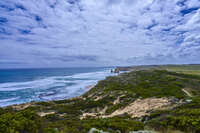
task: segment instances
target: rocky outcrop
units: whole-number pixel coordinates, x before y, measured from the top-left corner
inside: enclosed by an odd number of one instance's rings
[[[156,65],[143,65],[141,66],[133,66],[121,67],[117,67],[113,70],[111,70],[111,72],[118,73],[128,71],[138,71],[142,70],[157,69],[161,69],[161,67]]]
[[[131,71],[132,69],[132,67],[116,67],[113,72],[116,73],[118,73],[126,71]]]

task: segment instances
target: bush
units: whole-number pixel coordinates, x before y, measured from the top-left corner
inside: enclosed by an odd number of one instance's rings
[[[200,98],[194,98],[192,102],[188,104],[183,105],[173,110],[169,111],[158,111],[151,114],[150,119],[151,119],[148,123],[151,127],[155,128],[158,130],[176,129],[179,130],[186,132],[199,133],[200,131]]]
[[[33,111],[29,110],[26,110],[15,113],[6,113],[0,116],[0,132],[3,133],[37,133],[39,131],[40,127],[40,120],[37,115]]]

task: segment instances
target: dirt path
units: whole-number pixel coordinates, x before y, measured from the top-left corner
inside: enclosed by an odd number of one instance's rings
[[[55,114],[55,112],[45,112],[47,113],[43,112],[39,112],[38,115],[42,117],[47,116],[45,115]]]
[[[181,90],[190,97],[192,97],[192,95],[188,92],[186,88]]]

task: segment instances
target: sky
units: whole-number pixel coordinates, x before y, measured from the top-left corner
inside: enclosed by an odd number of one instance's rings
[[[59,67],[115,66],[151,64],[191,64],[200,63],[200,0],[0,0],[0,68]]]

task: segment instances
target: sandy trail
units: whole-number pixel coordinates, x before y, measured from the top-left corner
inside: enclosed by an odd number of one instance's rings
[[[192,97],[192,95],[186,90],[188,89],[182,89],[182,91],[190,97]]]

